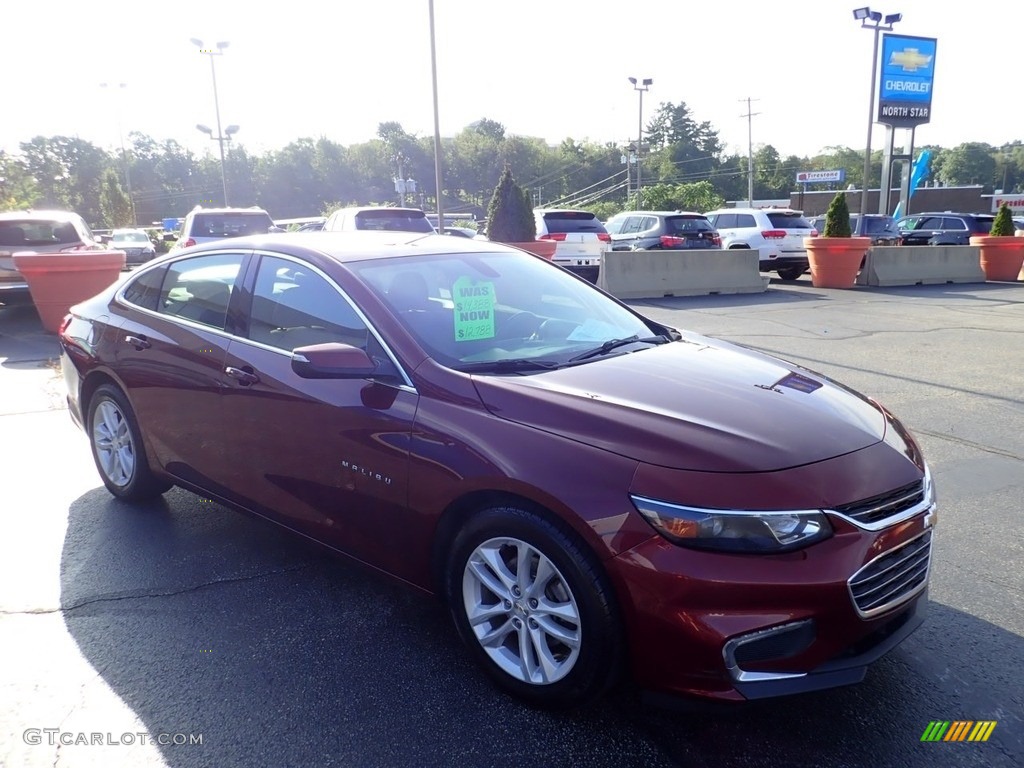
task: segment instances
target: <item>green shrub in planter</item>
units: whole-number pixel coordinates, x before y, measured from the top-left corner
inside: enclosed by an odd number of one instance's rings
[[[844,192],[840,191],[836,193],[827,210],[825,220],[825,225],[823,233],[823,237],[835,237],[850,238],[852,233],[849,210]]]
[[[510,167],[506,164],[488,207],[487,235],[489,239],[498,242],[513,243],[528,242],[536,239],[536,226],[531,199],[513,178]]]
[[[989,234],[992,236],[1014,236],[1016,230],[1011,211],[1009,207],[1006,203],[1002,203],[995,217]]]

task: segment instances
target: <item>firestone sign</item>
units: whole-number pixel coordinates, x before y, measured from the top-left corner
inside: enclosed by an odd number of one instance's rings
[[[896,127],[913,127],[930,121],[937,39],[887,34],[883,36],[881,75],[878,99],[878,122]]]
[[[1024,194],[1007,194],[1005,195],[993,195],[992,200],[992,211],[997,212],[1001,204],[1005,203],[1011,210],[1014,215],[1024,214]]]
[[[845,169],[839,169],[837,170],[811,171],[797,171],[796,178],[797,183],[842,182],[845,178]]]

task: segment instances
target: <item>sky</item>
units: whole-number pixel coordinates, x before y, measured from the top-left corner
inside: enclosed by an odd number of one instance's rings
[[[189,39],[230,43],[215,63],[222,126],[239,125],[235,140],[252,152],[273,151],[300,137],[326,137],[346,146],[373,139],[380,121],[398,121],[411,135],[434,135],[428,0],[289,0],[176,0],[172,4],[145,0],[4,0],[0,15],[0,149],[11,151],[36,135],[72,135],[115,150],[120,132],[140,131],[160,141],[171,138],[199,153],[216,151],[216,144],[195,128],[197,122],[216,128],[210,60]],[[754,148],[769,143],[783,155],[811,156],[830,146],[865,148],[874,32],[861,28],[851,12],[860,0],[670,2],[666,0],[434,0],[440,133],[450,137],[481,117],[498,121],[509,134],[542,138],[555,145],[565,138],[625,144],[637,136],[640,103],[628,77],[654,80],[642,103],[645,123],[660,103],[686,103],[697,121],[709,121],[728,150],[745,156],[749,129]],[[1011,6],[986,0],[965,4],[927,0],[900,0],[877,11],[903,14],[895,33],[937,38],[932,122],[917,128],[915,143],[952,147],[969,140],[999,145],[1023,136],[1018,90],[1020,31]],[[873,148],[883,147],[885,129],[875,126]],[[748,96],[754,117],[746,119]]]

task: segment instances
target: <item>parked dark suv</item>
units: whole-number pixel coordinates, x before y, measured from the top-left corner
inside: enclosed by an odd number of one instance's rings
[[[897,222],[903,245],[967,245],[971,236],[989,234],[994,220],[994,214],[969,214],[949,212],[913,214],[900,218]]]
[[[612,250],[643,250],[721,249],[721,240],[717,231],[703,214],[677,211],[641,211],[637,212],[625,212],[615,215],[607,222],[606,227],[611,235]]]
[[[863,236],[870,237],[873,245],[878,246],[901,245],[901,235],[895,220],[892,216],[880,214],[866,214],[864,218],[864,226],[860,226],[860,215],[855,213],[850,216],[851,235],[856,236]],[[825,215],[813,218],[811,222],[819,234],[824,233],[825,223]]]

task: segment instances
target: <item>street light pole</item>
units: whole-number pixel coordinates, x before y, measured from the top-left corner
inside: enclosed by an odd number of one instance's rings
[[[116,109],[118,130],[122,161],[124,168],[126,187],[127,193],[129,200],[132,224],[133,228],[137,222],[136,212],[132,190],[129,164],[123,141],[122,120],[122,113],[120,101],[119,101]],[[125,89],[128,85],[122,82],[118,84],[119,90]],[[104,82],[99,84],[101,88],[105,89],[109,87],[108,83]]]
[[[442,192],[443,186],[441,156],[442,148],[439,125],[438,91],[437,80],[436,49],[435,38],[434,5],[433,0],[429,0],[428,8],[429,12],[429,24],[433,102],[435,171],[436,189],[436,210],[438,218],[438,227],[444,227]]]
[[[747,113],[740,116],[748,118],[748,207],[753,208],[753,188],[754,184],[753,173],[752,146],[752,117],[761,113],[753,113],[751,109],[751,103],[758,100],[748,97],[744,100],[740,100],[746,102],[747,106]]]
[[[638,136],[636,164],[636,206],[638,210],[642,210],[642,173],[641,169],[642,147],[642,139],[643,129],[642,125],[643,103],[643,93],[649,90],[649,86],[653,83],[653,79],[645,78],[639,84],[637,78],[629,77],[628,79],[639,95]]]
[[[872,133],[875,120],[874,110],[877,75],[879,39],[879,31],[892,31],[893,24],[901,20],[901,13],[885,15],[883,24],[883,13],[872,11],[869,7],[854,9],[853,13],[855,20],[861,21],[861,28],[872,29],[874,34],[872,59],[871,80],[869,99],[869,110],[862,190],[860,205],[860,222],[864,222],[868,207],[869,178],[871,170]],[[888,188],[883,190],[882,186],[888,187],[888,179],[880,184],[880,196],[889,194]]]
[[[217,134],[216,138],[212,135],[212,131],[201,125],[197,125],[197,129],[210,135],[211,139],[218,142],[219,148],[224,204],[224,208],[229,206],[226,176],[226,167],[224,143],[231,141],[231,135],[238,131],[238,126],[228,126],[227,135],[222,131],[215,68],[214,57],[223,55],[223,50],[230,45],[227,41],[216,42],[216,50],[204,48],[203,41],[192,37],[190,41],[199,48],[201,53],[209,56],[211,69],[215,107]]]

